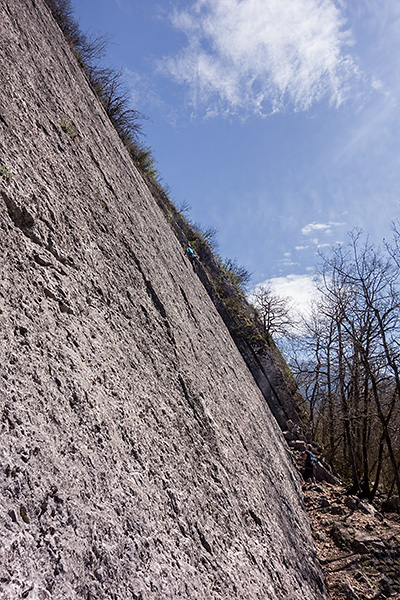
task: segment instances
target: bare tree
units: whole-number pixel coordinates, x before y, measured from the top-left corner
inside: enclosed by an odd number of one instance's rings
[[[330,457],[344,474],[348,470],[355,489],[362,489],[372,500],[382,477],[388,489],[396,488],[400,495],[399,457],[400,453],[400,363],[400,322],[399,263],[394,257],[396,246],[382,250],[373,246],[367,241],[363,242],[359,232],[353,232],[348,247],[335,247],[324,259],[321,271],[321,301],[318,308],[318,319],[310,322],[306,347],[307,359],[296,373],[299,379],[307,373],[308,386],[301,388],[308,400],[313,428],[328,447]],[[339,446],[341,453],[335,452]]]
[[[261,319],[264,334],[267,339],[275,335],[284,336],[289,336],[293,331],[296,321],[292,313],[292,307],[290,301],[287,297],[283,297],[273,292],[271,286],[265,284],[257,288],[252,294],[252,301],[258,312]]]

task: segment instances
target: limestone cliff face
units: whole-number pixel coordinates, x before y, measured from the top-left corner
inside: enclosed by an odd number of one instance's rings
[[[0,0],[0,173],[0,460],[0,598],[105,599],[322,599],[325,595],[299,487],[299,480],[278,427],[219,316],[86,81],[62,35],[42,0]]]

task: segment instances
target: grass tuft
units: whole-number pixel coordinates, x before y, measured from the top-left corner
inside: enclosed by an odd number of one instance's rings
[[[0,177],[4,179],[8,182],[9,182],[12,180],[13,176],[12,172],[5,166],[4,165],[0,163]]]

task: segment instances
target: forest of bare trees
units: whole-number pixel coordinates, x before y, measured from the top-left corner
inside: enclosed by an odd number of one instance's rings
[[[313,437],[324,447],[326,456],[338,473],[348,481],[354,491],[360,491],[372,501],[378,489],[382,489],[387,495],[400,494],[400,238],[398,230],[394,227],[394,237],[391,243],[378,248],[366,241],[359,232],[352,232],[348,246],[336,246],[324,257],[319,279],[320,296],[296,341],[296,358],[291,365],[307,405]]]

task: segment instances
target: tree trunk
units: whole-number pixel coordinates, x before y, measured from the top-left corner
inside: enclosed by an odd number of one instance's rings
[[[353,445],[353,440],[351,432],[351,427],[349,409],[345,386],[345,374],[343,360],[343,353],[342,332],[340,320],[337,321],[338,341],[338,352],[339,374],[341,401],[345,436],[348,449],[352,474],[353,486],[356,490],[360,489]]]

